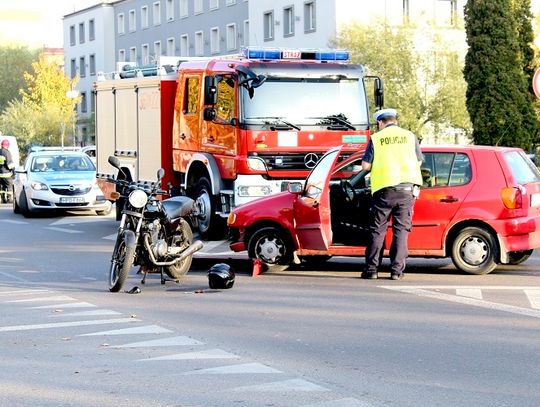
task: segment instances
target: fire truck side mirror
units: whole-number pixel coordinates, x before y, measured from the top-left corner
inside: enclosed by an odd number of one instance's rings
[[[374,94],[375,104],[380,110],[384,105],[384,88],[382,79],[380,77],[376,77],[374,81]]]
[[[217,118],[215,117],[217,116],[216,112],[217,111],[213,108],[208,107],[204,109],[203,114],[203,119],[206,121],[212,121]]]
[[[205,78],[204,93],[204,104],[207,105],[215,105],[217,102],[217,78],[213,76],[206,76]]]

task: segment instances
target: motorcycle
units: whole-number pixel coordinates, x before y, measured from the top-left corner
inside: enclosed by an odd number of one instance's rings
[[[162,200],[158,197],[170,194],[161,189],[161,181],[164,175],[164,169],[159,169],[157,173],[157,183],[138,183],[120,179],[109,179],[116,184],[116,191],[113,196],[117,201],[117,205],[122,205],[122,212],[109,272],[109,290],[114,293],[121,290],[132,267],[139,265],[143,276],[141,283],[145,284],[147,274],[160,272],[161,277],[161,284],[165,284],[167,277],[177,282],[189,271],[194,253],[203,247],[203,243],[198,240],[193,243],[193,234],[189,221],[195,214],[195,207],[194,202],[191,198],[183,196],[177,196]],[[122,173],[118,157],[110,156],[108,162]]]

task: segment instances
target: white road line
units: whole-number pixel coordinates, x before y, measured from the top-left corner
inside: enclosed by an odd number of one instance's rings
[[[260,363],[246,363],[248,364],[243,364],[228,366],[224,366],[212,368],[204,369],[199,369],[187,372],[182,373],[183,375],[200,374],[261,374],[280,373],[284,373],[280,371],[267,366]]]
[[[52,293],[48,290],[42,289],[31,289],[29,290],[20,290],[4,291],[0,291],[0,296],[7,295],[26,295],[40,293],[40,294],[45,293]]]
[[[23,299],[6,301],[4,302],[9,303],[18,303],[35,302],[56,301],[54,302],[61,301],[75,301],[75,298],[63,295],[58,295],[60,296],[43,297],[39,297]]]
[[[130,343],[122,345],[112,346],[114,348],[125,348],[148,347],[157,347],[180,346],[186,346],[203,345],[203,342],[201,342],[186,336],[178,336],[176,337],[164,338],[160,339],[145,341]]]
[[[117,234],[116,232],[115,234],[112,234],[104,237],[101,239],[112,240],[116,240]]]
[[[314,403],[315,404],[304,405],[300,407],[372,407],[373,405],[357,399],[353,398],[345,398],[343,399],[333,400]]]
[[[530,303],[532,308],[539,309],[540,309],[540,289],[527,289],[523,291],[526,295]]]
[[[231,391],[237,391],[270,392],[300,391],[311,392],[315,391],[322,392],[329,391],[329,389],[323,387],[302,379],[292,379],[288,380],[280,381],[256,385],[242,386],[231,389]]]
[[[16,224],[27,224],[30,222],[14,220],[6,219],[1,219],[0,221],[7,223]]]
[[[241,358],[238,356],[219,349],[212,349],[200,351],[183,353],[168,355],[146,359],[141,359],[137,360],[142,362],[149,361],[176,360],[187,360],[210,359],[234,359]]]
[[[68,327],[84,326],[109,324],[118,323],[123,323],[138,322],[141,320],[134,318],[117,318],[119,319],[95,320],[66,322],[38,324],[7,326],[0,327],[0,332],[6,332],[21,331],[43,329],[61,328]]]
[[[106,331],[92,333],[77,335],[80,336],[95,336],[118,335],[141,334],[147,334],[145,333],[154,334],[169,333],[173,331],[171,331],[156,325],[150,325],[146,326],[121,329]]]
[[[390,286],[381,286],[381,288],[385,288],[391,290],[403,292],[423,297],[431,298],[469,305],[495,310],[501,311],[538,318],[540,318],[540,310],[536,310],[509,305],[502,304],[485,301],[472,298],[462,297],[447,294],[439,292],[425,290],[414,287],[398,286],[394,287]]]
[[[72,225],[88,223],[92,223],[105,221],[109,221],[114,216],[79,216],[75,217],[65,217],[61,219],[50,224],[51,226],[66,225]]]
[[[17,276],[11,273],[0,272],[0,276],[1,275],[9,279],[17,281],[23,283],[28,283],[28,280],[25,279]],[[19,269],[18,272],[21,272]]]
[[[82,231],[71,229],[62,228],[52,227],[45,227],[43,228],[47,229],[60,232],[75,234],[82,233],[84,232]]]
[[[60,308],[58,309],[67,308],[90,308],[97,307],[96,305],[86,302],[78,302],[74,303],[65,303],[48,305],[40,306],[29,307],[28,309],[51,309]]]
[[[412,286],[408,285],[385,285],[379,287],[384,288],[390,288],[407,289],[413,287],[417,289],[426,289],[430,290],[445,289],[451,290],[452,289],[464,289],[499,290],[515,290],[536,289],[540,289],[540,286],[498,286],[488,285],[484,286],[480,285],[469,286],[453,285],[416,285]]]
[[[482,290],[477,288],[458,288],[460,289],[456,289],[456,295],[473,298],[479,299],[483,299],[482,292]]]
[[[115,315],[120,315],[121,313],[116,311],[110,310],[94,310],[90,311],[84,311],[68,313],[58,312],[52,315],[49,315],[49,317],[71,317],[75,316],[77,317],[92,316]]]

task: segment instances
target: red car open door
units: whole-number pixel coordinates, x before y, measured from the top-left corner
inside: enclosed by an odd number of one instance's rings
[[[329,185],[329,181],[333,170],[342,148],[338,147],[330,151],[321,158],[308,177],[305,184],[303,193],[296,199],[294,210],[297,234],[299,239],[300,247],[307,249],[320,250],[327,250],[332,240],[330,218]]]

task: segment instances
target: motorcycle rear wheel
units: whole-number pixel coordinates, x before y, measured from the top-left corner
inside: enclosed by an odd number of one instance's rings
[[[178,280],[185,276],[191,267],[193,255],[190,255],[181,261],[172,266],[165,267],[165,272],[169,277],[173,279]],[[179,241],[179,245],[185,249],[191,245],[193,241],[193,233],[191,228],[188,222],[181,218],[179,225],[176,230],[175,234],[171,238],[171,242],[174,236],[182,235],[182,237]]]
[[[111,261],[109,276],[109,288],[110,292],[117,292],[121,290],[128,276],[130,270],[134,263],[135,251],[135,247],[131,247],[127,246],[123,235],[121,235],[116,238],[118,239]]]

